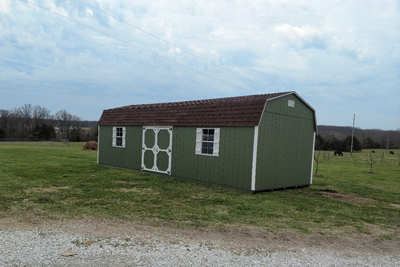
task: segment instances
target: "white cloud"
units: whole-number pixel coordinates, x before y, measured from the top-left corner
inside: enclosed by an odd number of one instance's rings
[[[11,0],[3,0],[1,1],[0,2],[0,13],[9,13]]]
[[[314,37],[318,35],[318,31],[309,26],[302,26],[301,28],[295,27],[290,26],[292,25],[286,24],[282,24],[284,25],[275,26],[273,30],[275,34],[282,35],[292,39],[309,39]]]
[[[168,52],[168,54],[179,54],[181,53],[181,49],[177,47],[171,47]]]
[[[87,8],[85,11],[88,16],[93,16],[93,11],[92,10]]]
[[[297,49],[310,48],[315,48],[324,49],[326,45],[325,40],[322,35],[321,30],[308,26],[295,27],[288,24],[282,24],[284,25],[275,26],[273,29],[274,34],[280,37],[285,41],[289,43],[289,44]]]
[[[49,4],[49,9],[54,12],[62,15],[66,17],[68,17],[68,11],[63,8],[60,7],[54,3],[49,3],[48,6]]]

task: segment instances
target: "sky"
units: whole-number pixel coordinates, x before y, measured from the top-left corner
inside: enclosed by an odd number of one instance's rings
[[[0,109],[8,110],[30,104],[48,108],[52,114],[63,109],[86,120],[99,120],[103,110],[127,105],[171,102],[294,91],[315,109],[318,125],[352,126],[355,113],[355,127],[366,129],[400,130],[400,0],[349,0],[343,1],[299,0],[195,0],[154,1],[144,0],[0,0]]]

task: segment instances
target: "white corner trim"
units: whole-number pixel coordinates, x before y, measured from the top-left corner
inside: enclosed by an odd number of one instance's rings
[[[99,156],[100,144],[99,146],[100,142],[100,126],[98,126],[98,143],[97,158],[97,164],[99,164]]]
[[[310,185],[312,184],[313,172],[314,155],[315,149],[314,151],[315,146],[315,142],[316,132],[314,132],[313,138],[314,136],[313,142],[312,153],[311,164],[312,162],[311,167],[311,172],[310,181]]]
[[[251,186],[251,190],[254,191],[255,191],[256,181],[256,175],[257,157],[258,139],[258,126],[255,126],[254,129],[254,133],[253,150],[252,169]]]

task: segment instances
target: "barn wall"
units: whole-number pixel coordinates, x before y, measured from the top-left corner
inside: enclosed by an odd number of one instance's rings
[[[314,131],[314,112],[300,99],[295,94],[286,96],[268,101],[259,127],[259,134],[257,156],[256,187],[256,191],[275,189],[298,186],[309,185],[310,181],[312,158]],[[295,108],[288,107],[288,99],[295,101]]]
[[[173,137],[172,176],[199,183],[212,184],[247,191],[251,191],[252,148],[253,150],[254,127],[220,127],[220,144],[218,157],[195,154],[196,132],[196,127],[174,127]]]
[[[142,127],[138,126],[126,126],[126,144],[125,148],[116,147],[112,147],[112,126],[100,126],[99,154],[99,163],[100,165],[117,167],[121,168],[125,168],[137,170],[141,170],[141,162],[142,140]]]

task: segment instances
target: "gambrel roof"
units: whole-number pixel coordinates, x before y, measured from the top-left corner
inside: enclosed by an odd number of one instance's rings
[[[279,93],[265,94],[233,97],[191,101],[166,103],[153,104],[133,105],[104,110],[99,122],[99,126],[111,125],[126,126],[186,126],[201,127],[224,126],[256,126],[258,125],[267,100],[293,93],[296,92],[283,92]]]

